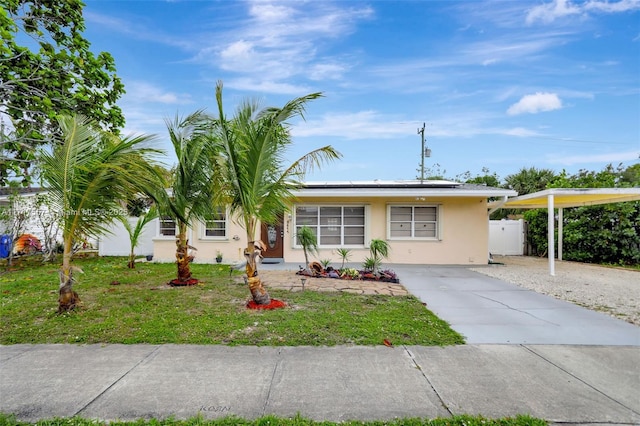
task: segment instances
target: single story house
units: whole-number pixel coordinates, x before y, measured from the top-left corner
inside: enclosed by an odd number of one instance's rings
[[[305,225],[314,229],[318,238],[319,251],[314,260],[330,259],[334,264],[342,261],[336,249],[346,248],[351,251],[350,262],[359,263],[369,256],[369,242],[373,239],[384,239],[390,244],[390,256],[384,263],[415,264],[461,265],[487,264],[489,256],[489,201],[506,202],[508,197],[518,195],[512,190],[438,180],[375,181],[309,182],[294,192],[295,198],[288,211],[284,212],[276,224],[263,224],[260,238],[267,246],[264,262],[283,262],[304,264],[304,251],[296,240],[297,229]],[[195,262],[213,263],[218,253],[222,254],[224,264],[244,261],[243,251],[247,244],[245,231],[223,208],[219,208],[205,222],[195,224],[189,232],[189,244],[195,248]],[[175,262],[175,222],[161,217],[155,222],[156,232],[153,242],[154,261]]]

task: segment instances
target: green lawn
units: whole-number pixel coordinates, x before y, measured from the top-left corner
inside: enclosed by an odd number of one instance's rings
[[[393,426],[547,426],[546,421],[528,416],[517,416],[512,418],[494,419],[489,419],[479,416],[469,416],[463,415],[450,418],[426,419],[413,418],[388,421],[350,421],[337,423],[326,421],[315,421],[298,416],[293,418],[285,418],[273,416],[267,416],[254,420],[247,420],[236,417],[230,417],[214,420],[206,420],[202,418],[195,418],[183,421],[171,419],[165,420],[142,420],[135,422],[110,422],[109,426],[268,426],[331,426],[335,425],[352,426],[380,426],[384,425]],[[66,419],[56,418],[33,423],[42,426],[94,426],[103,424],[94,420],[78,418],[70,418]],[[25,426],[31,423],[17,421],[14,417],[0,414],[0,426]]]
[[[0,267],[0,344],[34,343],[150,343],[296,346],[301,345],[381,345],[386,338],[396,345],[448,345],[465,343],[463,338],[432,313],[416,297],[368,296],[343,293],[270,291],[271,296],[289,303],[287,308],[271,311],[246,310],[245,303],[249,296],[248,288],[230,277],[228,266],[193,264],[193,275],[204,282],[194,287],[171,288],[165,284],[175,276],[175,264],[140,263],[135,270],[127,269],[125,258],[96,258],[78,259],[74,263],[85,272],[77,275],[77,283],[74,287],[82,300],[82,308],[62,316],[57,313],[58,264],[41,265],[36,258],[21,258],[8,270],[4,261]]]

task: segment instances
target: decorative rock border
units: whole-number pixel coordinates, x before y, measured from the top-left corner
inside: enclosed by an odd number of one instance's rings
[[[367,295],[374,294],[397,296],[405,296],[410,294],[405,287],[397,283],[393,283],[377,281],[359,280],[342,280],[338,279],[309,277],[296,274],[294,271],[286,271],[262,270],[259,272],[263,283],[267,288],[280,289],[291,291],[303,291],[302,278],[306,279],[304,290],[315,291],[342,292]],[[243,277],[238,277],[236,281],[239,283],[244,283]]]

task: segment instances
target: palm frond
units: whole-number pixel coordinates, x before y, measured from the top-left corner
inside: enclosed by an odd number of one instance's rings
[[[99,236],[109,231],[107,225],[122,213],[127,199],[140,192],[145,193],[155,186],[161,185],[154,158],[162,152],[145,146],[153,137],[140,136],[121,139],[98,130],[92,121],[80,116],[61,116],[59,121],[62,132],[62,140],[51,152],[41,151],[39,156],[42,160],[42,177],[54,204],[62,213],[62,231],[65,241],[77,240],[86,236]]]
[[[255,226],[258,220],[264,223],[273,222],[287,207],[292,197],[291,191],[304,176],[304,172],[332,159],[339,158],[340,154],[329,146],[310,152],[290,166],[286,166],[286,152],[292,141],[285,121],[296,116],[304,117],[306,104],[310,101],[321,97],[322,93],[314,93],[291,100],[281,108],[272,107],[260,109],[258,102],[249,100],[242,102],[231,119],[225,117],[222,98],[222,81],[216,85],[216,98],[218,110],[218,119],[211,125],[218,129],[215,136],[221,148],[216,152],[216,175],[221,181],[221,197],[228,201],[232,214],[241,217],[248,234],[253,236]]]
[[[171,196],[164,198],[161,204],[162,213],[168,215],[180,223],[191,225],[195,219],[203,219],[211,212],[212,202],[211,180],[212,172],[210,139],[206,125],[208,117],[200,110],[185,117],[176,116],[172,121],[166,120],[167,129],[178,161],[175,169],[171,187]]]

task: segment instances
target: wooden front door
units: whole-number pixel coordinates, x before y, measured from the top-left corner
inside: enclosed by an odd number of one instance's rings
[[[263,254],[264,258],[276,258],[283,259],[283,248],[284,230],[282,217],[276,222],[278,223],[268,225],[263,223],[261,233],[261,240],[265,243],[267,250]]]

